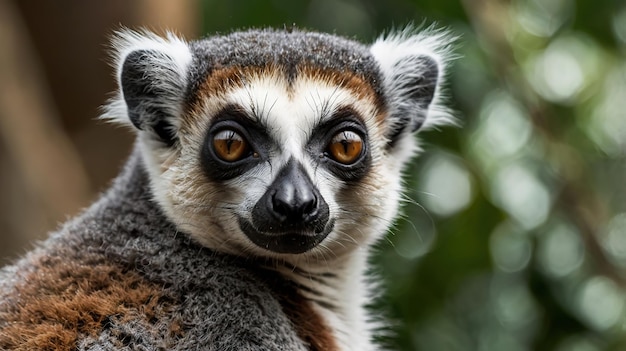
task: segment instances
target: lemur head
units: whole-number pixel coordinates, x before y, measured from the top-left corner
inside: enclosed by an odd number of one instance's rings
[[[443,122],[447,115],[439,103],[440,85],[445,67],[448,42],[444,33],[431,31],[420,33],[409,29],[380,38],[370,46],[332,35],[297,31],[254,30],[187,42],[169,34],[164,38],[145,32],[122,31],[114,41],[119,93],[106,108],[105,117],[135,126],[150,179],[154,199],[178,228],[202,244],[215,250],[242,255],[283,258],[331,259],[368,245],[383,235],[397,214],[401,188],[401,171],[416,149],[414,131]]]

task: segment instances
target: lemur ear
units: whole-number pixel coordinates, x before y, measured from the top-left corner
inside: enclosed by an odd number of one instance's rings
[[[118,33],[113,40],[113,46],[115,50],[114,57],[119,88],[118,96],[110,100],[102,117],[127,124],[131,124],[139,130],[148,133],[155,138],[169,146],[176,142],[187,82],[187,71],[192,58],[189,48],[185,42],[169,33],[166,38],[162,38],[152,33],[146,32],[123,31]]]
[[[370,51],[378,63],[383,79],[383,86],[388,104],[388,112],[389,126],[387,137],[391,146],[403,135],[414,132],[423,127],[430,127],[450,122],[451,117],[439,102],[441,93],[441,86],[449,56],[451,39],[446,32],[427,30],[418,33],[410,27],[400,32],[390,34],[380,38],[371,46]]]

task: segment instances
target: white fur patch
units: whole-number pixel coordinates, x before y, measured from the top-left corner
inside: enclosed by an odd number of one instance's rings
[[[434,29],[433,27],[420,31],[412,26],[407,26],[405,29],[383,35],[372,44],[370,51],[377,61],[383,75],[385,89],[390,98],[389,106],[396,106],[403,103],[402,98],[407,92],[400,90],[407,86],[398,79],[410,80],[423,74],[419,67],[414,67],[406,65],[398,65],[402,60],[413,57],[426,56],[436,60],[439,70],[437,86],[434,98],[425,116],[427,116],[422,128],[431,128],[455,122],[448,108],[443,105],[441,86],[444,81],[449,62],[455,57],[451,54],[452,44],[456,39],[447,31]]]
[[[173,86],[185,87],[188,69],[192,59],[192,54],[186,42],[171,32],[167,32],[164,38],[146,30],[138,31],[124,29],[116,32],[111,44],[113,49],[112,56],[112,63],[115,69],[115,76],[119,87],[117,95],[104,106],[101,118],[107,120],[128,125],[132,125],[129,118],[126,104],[121,89],[121,76],[123,64],[130,53],[141,50],[149,50],[159,54],[155,57],[158,61],[157,65],[150,64],[145,67],[153,75],[159,75],[164,79],[171,80]],[[182,97],[183,91],[178,92],[171,92],[170,96],[177,96]],[[180,112],[175,100],[172,112]],[[178,126],[178,121],[172,121],[173,125]],[[166,70],[159,67],[168,68]]]

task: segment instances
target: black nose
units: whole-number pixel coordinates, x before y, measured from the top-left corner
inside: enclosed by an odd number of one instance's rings
[[[323,231],[329,217],[329,208],[325,201],[301,164],[292,159],[283,167],[273,182],[252,210],[253,223],[258,230],[268,233],[282,234],[290,232],[304,233],[306,235],[314,235]]]
[[[291,226],[308,222],[315,217],[318,211],[318,191],[303,171],[293,164],[287,166],[279,176],[271,189],[270,210],[276,220],[284,225]]]
[[[330,212],[327,204],[301,164],[292,159],[282,169],[264,194],[252,210],[252,221],[243,218],[239,218],[240,227],[250,240],[258,246],[267,250],[279,253],[299,254],[312,249],[325,239],[332,231],[334,227],[334,220],[329,220]]]

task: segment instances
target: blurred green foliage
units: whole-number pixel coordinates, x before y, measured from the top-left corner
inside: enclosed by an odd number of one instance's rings
[[[436,23],[459,36],[458,56],[448,80],[449,105],[457,112],[461,127],[420,133],[425,151],[407,171],[407,199],[403,216],[377,251],[375,263],[384,279],[385,294],[376,308],[396,322],[388,344],[399,350],[521,351],[526,350],[591,351],[626,349],[626,118],[626,1],[521,0],[501,1],[477,0],[390,0],[386,1],[320,0],[299,1],[279,0],[203,0],[204,32],[210,34],[241,28],[296,26],[346,35],[368,42],[385,30],[410,23]]]

